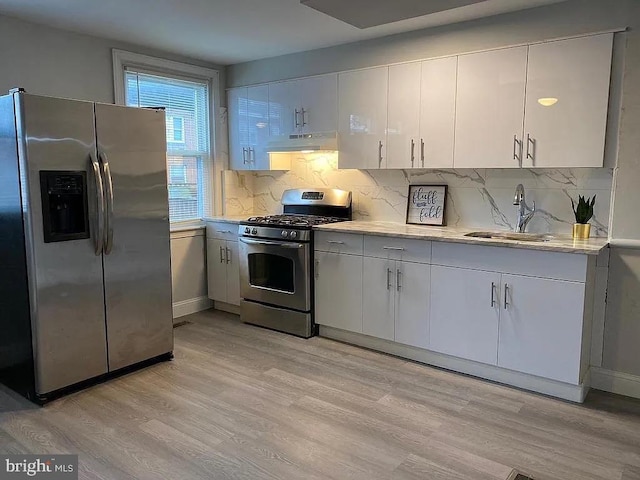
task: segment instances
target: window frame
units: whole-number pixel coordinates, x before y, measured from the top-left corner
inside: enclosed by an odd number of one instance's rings
[[[125,74],[127,67],[141,72],[163,76],[169,76],[179,79],[208,82],[209,94],[209,159],[211,171],[209,187],[208,210],[213,214],[216,210],[216,199],[220,194],[215,190],[217,171],[216,165],[217,153],[217,133],[221,131],[217,113],[220,102],[220,87],[219,80],[220,74],[218,70],[141,54],[112,48],[114,84],[114,100],[117,105],[126,105],[126,97]],[[184,226],[196,223],[200,224],[202,219],[192,220],[170,222],[173,227]]]

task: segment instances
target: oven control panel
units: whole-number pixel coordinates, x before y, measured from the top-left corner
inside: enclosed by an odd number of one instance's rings
[[[269,227],[245,225],[240,225],[238,233],[242,237],[254,237],[278,240],[305,242],[310,241],[312,233],[310,229],[294,229],[287,227]]]

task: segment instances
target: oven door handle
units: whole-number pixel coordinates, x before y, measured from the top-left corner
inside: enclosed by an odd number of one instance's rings
[[[246,244],[251,245],[278,246],[279,247],[293,249],[301,249],[305,247],[305,244],[297,243],[289,243],[269,241],[260,240],[253,240],[242,238],[240,238],[239,241]]]

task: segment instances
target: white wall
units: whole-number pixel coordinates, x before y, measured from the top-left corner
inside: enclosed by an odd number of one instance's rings
[[[59,30],[6,17],[0,15],[0,92],[1,96],[14,86],[24,87],[30,93],[110,103],[114,102],[112,59],[112,48],[116,48],[216,69],[220,70],[221,91],[224,92],[224,68],[216,65],[127,44]],[[174,302],[182,303],[183,312],[190,300],[206,297],[206,277],[203,273],[205,266],[204,245],[203,236],[171,238],[172,255]]]
[[[640,2],[632,0],[570,0],[562,3],[455,25],[397,35],[390,37],[235,65],[227,69],[228,86],[237,86],[439,56],[627,27],[626,42],[621,120],[619,133],[614,130],[613,142],[608,146],[615,150],[618,141],[617,167],[614,171],[615,182],[611,210],[608,216],[613,239],[631,239],[640,242],[640,220],[637,213],[640,202],[640,75],[640,33],[636,30],[640,25]],[[612,247],[604,342],[603,367],[610,370],[639,376],[634,382],[640,382],[640,251]],[[230,207],[238,210],[270,201],[282,184],[295,183],[283,174],[266,173],[250,176],[240,185],[236,174],[227,175],[226,189],[234,194]],[[388,189],[389,185],[377,182],[378,187]],[[598,195],[605,204],[610,203]],[[246,184],[251,190],[248,194]]]

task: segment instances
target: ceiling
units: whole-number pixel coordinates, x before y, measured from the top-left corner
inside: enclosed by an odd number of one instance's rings
[[[488,0],[473,2],[452,2],[464,6],[372,27],[361,29],[339,20],[303,4],[298,0],[31,0],[0,0],[0,14],[11,16],[59,28],[159,49],[220,64],[231,64],[330,46],[424,28],[454,23],[559,2],[564,0]],[[414,4],[444,3],[436,0],[411,0]],[[379,18],[374,21],[364,20],[369,24],[380,22]],[[372,5],[383,0],[368,0]]]

